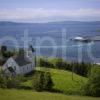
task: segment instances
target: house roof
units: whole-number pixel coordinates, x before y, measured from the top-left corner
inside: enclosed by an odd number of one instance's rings
[[[29,61],[29,59],[23,55],[18,55],[17,57],[13,57],[13,58],[19,66],[23,66],[31,63],[31,61]]]

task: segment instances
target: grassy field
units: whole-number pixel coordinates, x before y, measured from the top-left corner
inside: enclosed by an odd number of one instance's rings
[[[32,90],[26,90],[22,89],[24,90],[20,89],[19,90],[15,89],[0,89],[0,100],[100,100],[100,98],[88,97],[84,96],[70,95],[66,95],[58,93],[40,92],[36,92],[31,89]],[[53,88],[56,90],[62,91],[63,92],[67,94],[67,93],[71,92],[73,94],[72,92],[76,92],[75,93],[79,91],[81,86],[87,81],[87,78],[82,77],[76,74],[74,74],[74,80],[72,80],[72,73],[68,71],[61,70],[55,69],[43,68],[39,68],[38,66],[37,71],[41,71],[50,72],[54,83],[55,84]],[[21,84],[22,86],[32,88],[32,76],[28,76],[30,77],[27,77],[27,81]]]
[[[53,89],[56,90],[63,92],[67,94],[77,94],[77,91],[78,93],[82,85],[84,85],[84,84],[87,80],[87,78],[85,78],[76,74],[75,73],[72,81],[72,72],[62,70],[47,68],[39,68],[38,66],[37,71],[41,71],[50,72],[54,83],[54,85]],[[28,78],[30,79],[22,84],[23,85],[31,88],[32,84],[32,78]]]
[[[15,89],[9,90],[4,90],[0,89],[0,100],[100,100],[100,98],[87,97],[77,96],[69,96],[61,94],[50,93],[46,92],[36,92],[24,90],[13,90]]]
[[[65,93],[69,93],[69,94],[78,92],[83,84],[87,81],[87,78],[82,77],[76,74],[73,75],[73,81],[72,78],[72,72],[61,70],[57,69],[45,68],[37,68],[37,70],[46,71],[51,73],[53,81],[55,85],[54,88],[55,90],[59,90]]]

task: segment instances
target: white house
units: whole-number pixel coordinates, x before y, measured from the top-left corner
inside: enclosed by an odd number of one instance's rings
[[[24,56],[23,54],[17,56],[11,57],[7,60],[3,66],[4,73],[5,72],[8,76],[9,74],[16,75],[24,75],[34,70],[35,70],[35,56],[33,56],[33,52],[31,50],[27,50],[27,51]]]

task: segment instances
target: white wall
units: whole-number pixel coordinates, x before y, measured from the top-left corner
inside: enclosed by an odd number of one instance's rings
[[[24,66],[20,66],[20,70],[22,75],[26,74],[34,70],[35,70],[35,65],[33,63],[29,63],[31,64],[28,64]]]
[[[3,68],[4,70],[8,68],[8,67],[12,67],[14,70],[16,66],[16,71],[15,69],[16,74],[20,74],[23,75],[28,73],[34,70],[35,70],[35,62],[33,62],[29,64],[23,66],[19,66],[12,57],[10,58],[9,58],[5,64],[4,63]],[[9,72],[9,71],[8,70],[8,72]]]
[[[10,58],[9,58],[3,66],[3,68],[4,70],[8,68],[9,67],[11,67],[15,70],[16,74],[20,74],[20,70],[19,67],[12,57]]]

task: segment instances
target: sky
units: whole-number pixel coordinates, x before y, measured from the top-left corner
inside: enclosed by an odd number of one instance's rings
[[[34,23],[45,22],[62,21],[80,21],[100,21],[100,0],[0,0],[0,21],[6,21],[23,22],[30,22]]]

